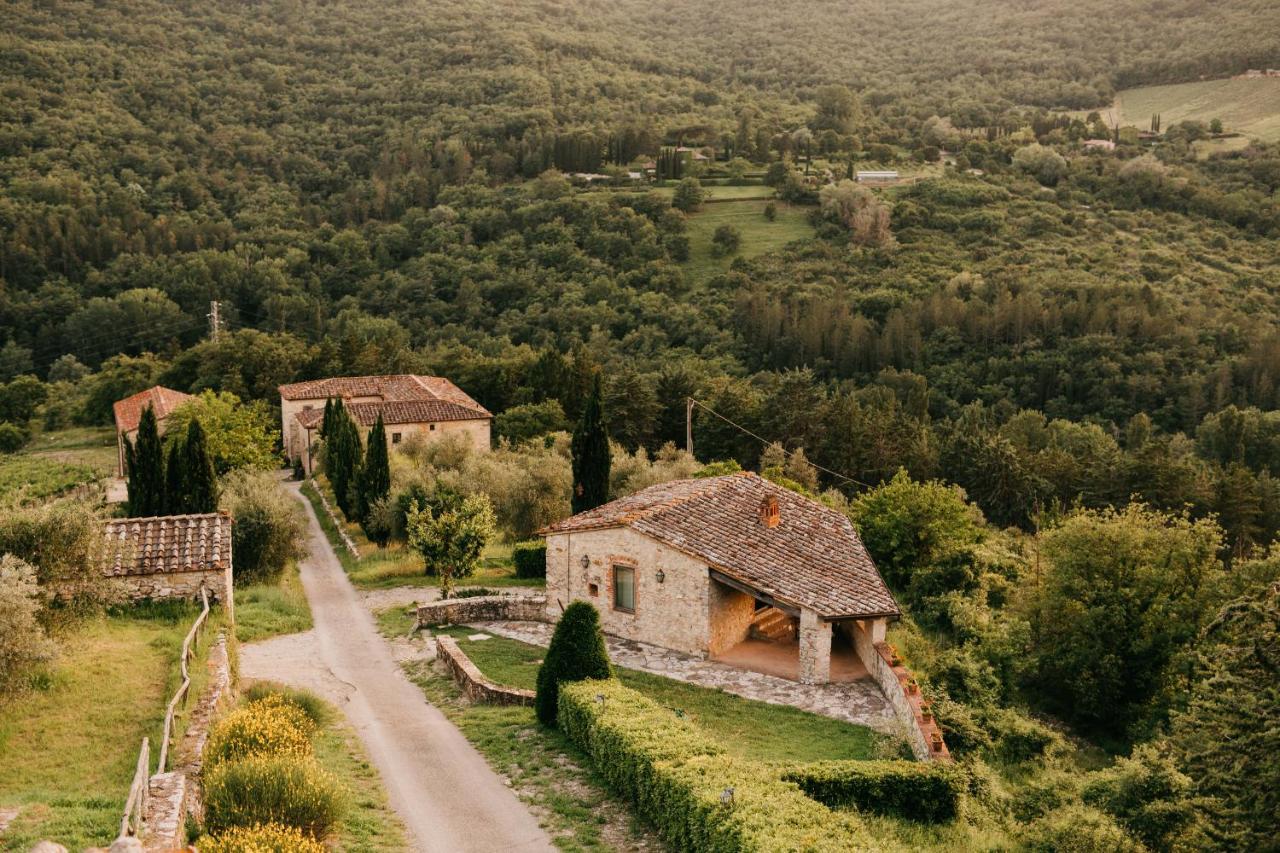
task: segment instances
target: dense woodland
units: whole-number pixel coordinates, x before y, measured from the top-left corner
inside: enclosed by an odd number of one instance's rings
[[[15,449],[39,430],[110,422],[111,402],[153,384],[238,395],[265,424],[279,384],[304,378],[408,371],[446,375],[496,414],[497,461],[424,461],[415,478],[464,483],[540,466],[539,483],[568,482],[566,440],[600,375],[607,428],[625,470],[762,468],[849,511],[910,615],[901,633],[903,650],[941,697],[937,711],[985,809],[1041,828],[1041,840],[1102,821],[1097,849],[1275,849],[1268,804],[1241,797],[1230,759],[1256,773],[1279,746],[1230,718],[1224,701],[1274,711],[1275,651],[1277,562],[1267,554],[1280,525],[1280,146],[1261,143],[1200,157],[1210,127],[1186,122],[1149,139],[1107,123],[1116,90],[1280,66],[1280,17],[1269,0],[1088,0],[763,3],[501,2],[23,3],[0,9],[0,449]],[[673,146],[696,146],[712,159],[692,172],[708,183],[767,182],[807,216],[813,235],[704,277],[689,267],[691,222],[701,203],[694,182],[667,193],[622,177],[651,158],[672,169]],[[855,169],[930,165],[929,179],[872,192],[841,181]],[[1082,784],[1066,747],[1131,755]],[[1185,583],[1169,593],[1162,573],[1132,578],[1129,559],[1178,569]],[[696,397],[694,461],[678,458],[688,396]],[[506,504],[499,523],[524,536],[538,514]],[[618,187],[585,192],[563,177],[603,171]],[[1067,606],[1099,589],[1126,592],[1081,615]],[[219,300],[225,331],[210,340],[206,313]],[[1115,152],[1085,152],[1081,140],[1115,139]],[[729,228],[716,245],[733,255],[742,237]],[[1114,639],[1111,648],[1071,645],[1080,636]],[[1220,743],[1246,741],[1251,747],[1224,759]]]

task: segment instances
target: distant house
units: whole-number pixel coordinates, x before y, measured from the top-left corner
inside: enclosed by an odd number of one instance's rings
[[[289,459],[310,474],[313,466],[311,451],[321,425],[326,401],[339,398],[360,427],[363,438],[381,414],[386,429],[388,446],[394,447],[416,433],[431,438],[447,434],[465,434],[477,450],[489,450],[492,416],[490,412],[446,378],[403,374],[393,375],[329,378],[280,386],[283,442]]]
[[[135,440],[141,416],[148,406],[152,408],[157,419],[159,431],[163,435],[168,416],[177,408],[193,398],[188,394],[160,386],[155,386],[112,404],[117,434],[117,476],[122,477],[126,476],[126,446]]]
[[[1082,142],[1083,149],[1090,150],[1113,151],[1116,147],[1116,143],[1108,139],[1089,139]]]
[[[843,514],[748,472],[717,477],[674,481],[657,485],[564,520],[541,531],[547,542],[546,594],[549,618],[556,619],[561,605],[581,599],[598,607],[605,633],[811,683],[862,679],[877,666],[875,644],[884,640],[887,621],[899,618],[900,610],[853,527]]]
[[[880,170],[878,171],[860,171],[856,172],[856,180],[860,183],[888,183],[900,180],[899,172],[895,170]]]
[[[698,162],[709,161],[711,158],[706,155],[702,149],[685,146],[679,146],[674,150],[681,154],[687,155],[693,161]]]

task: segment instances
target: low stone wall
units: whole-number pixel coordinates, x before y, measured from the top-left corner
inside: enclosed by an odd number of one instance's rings
[[[319,498],[321,505],[331,521],[339,537],[343,544],[353,557],[360,559],[360,554],[358,548],[345,531],[336,514],[327,499],[324,492],[313,479],[308,482]]]
[[[417,623],[419,627],[443,624],[465,624],[488,621],[549,621],[546,609],[546,597],[541,595],[496,595],[464,598],[447,599],[420,605],[417,610]]]
[[[499,685],[484,676],[459,647],[453,638],[439,635],[436,639],[437,649],[437,659],[444,663],[469,699],[478,703],[514,706],[533,706],[535,695],[533,691]]]
[[[903,723],[913,752],[918,760],[951,762],[952,758],[942,738],[942,732],[935,719],[926,721],[920,709],[925,700],[918,687],[913,692],[910,683],[913,677],[910,670],[900,663],[894,664],[894,651],[888,643],[878,641],[874,646],[875,654],[871,656],[869,669],[899,718]]]
[[[231,570],[220,570],[169,572],[146,574],[135,574],[116,576],[111,579],[121,586],[131,601],[154,600],[192,600],[199,603],[201,588],[208,591],[211,599],[221,604],[231,614],[234,601]]]
[[[184,849],[186,845],[186,818],[189,813],[199,815],[202,810],[199,780],[203,751],[212,722],[231,695],[231,680],[226,636],[218,638],[210,650],[207,663],[210,675],[208,683],[190,717],[181,741],[174,753],[181,764],[170,771],[153,775],[149,781],[149,792],[144,820],[145,833],[143,839],[145,850],[158,852]]]

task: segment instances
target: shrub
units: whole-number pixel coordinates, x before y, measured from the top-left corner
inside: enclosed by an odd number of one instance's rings
[[[251,584],[272,578],[281,572],[288,561],[302,555],[302,529],[300,507],[282,491],[273,474],[258,471],[240,470],[223,479],[220,505],[235,518],[232,530],[235,567],[234,580],[236,584]]]
[[[763,213],[765,220],[772,222],[776,220],[777,212],[777,207],[775,202],[770,201],[765,205]]]
[[[512,554],[516,577],[521,578],[544,578],[546,574],[546,544],[544,540],[532,540],[518,543],[514,546]]]
[[[0,453],[12,453],[22,448],[26,443],[29,437],[27,431],[15,424],[7,422],[0,422]]]
[[[370,503],[361,524],[363,530],[368,539],[380,547],[384,547],[391,539],[397,525],[397,509],[390,497],[384,496]]]
[[[210,833],[216,835],[232,828],[274,823],[296,828],[314,839],[323,838],[340,818],[344,810],[345,802],[336,780],[311,759],[287,755],[267,755],[223,763],[208,771],[205,780],[205,822]]]
[[[1135,749],[1131,757],[1119,759],[1113,767],[1092,775],[1082,791],[1084,804],[1097,808],[1113,817],[1132,834],[1150,848],[1158,850],[1169,849],[1173,843],[1195,819],[1195,808],[1191,797],[1192,781],[1177,769],[1169,758],[1161,755],[1155,745],[1147,744]]]
[[[544,725],[553,726],[557,724],[558,694],[560,683],[588,679],[608,679],[611,675],[611,667],[596,609],[587,602],[575,601],[566,608],[557,625],[537,677],[535,707],[538,718]]]
[[[696,727],[644,696],[613,681],[590,681],[563,685],[559,695],[559,715],[563,732],[590,756],[595,767],[614,791],[630,799],[675,850],[711,851],[838,850],[868,849],[876,846],[863,833],[857,817],[850,813],[836,813],[805,795],[795,783],[782,780],[779,769],[763,763],[725,756],[718,745]],[[723,799],[731,788],[731,801]]]
[[[0,695],[13,689],[32,668],[51,659],[55,650],[53,643],[48,639],[38,619],[41,607],[39,590],[34,567],[13,555],[6,554],[0,557]]]
[[[256,682],[247,688],[243,693],[244,702],[284,703],[296,707],[308,717],[313,726],[313,730],[325,725],[329,717],[329,711],[322,700],[308,692],[291,688],[271,682]]]
[[[1097,810],[1082,806],[1074,805],[1053,812],[1034,822],[1022,835],[1023,846],[1031,853],[1137,853],[1144,849],[1126,834],[1112,819]]]
[[[736,253],[741,245],[741,232],[734,226],[727,224],[722,224],[715,229],[712,239],[712,253],[716,258]]]
[[[797,783],[807,795],[831,808],[854,807],[859,809],[921,822],[934,823],[953,820],[959,815],[966,782],[963,774],[954,766],[912,761],[824,761],[785,770],[781,778]]]
[[[270,823],[269,824],[231,828],[216,837],[202,838],[199,843],[199,853],[325,853],[327,848],[319,842],[305,835],[297,828]]]
[[[695,210],[701,206],[706,197],[705,192],[697,178],[688,177],[681,180],[674,190],[672,200],[672,207],[687,213]]]
[[[224,763],[257,756],[310,756],[312,748],[310,737],[316,726],[302,709],[279,696],[271,696],[247,704],[233,711],[213,727],[204,754],[204,763],[207,768],[213,768]]]

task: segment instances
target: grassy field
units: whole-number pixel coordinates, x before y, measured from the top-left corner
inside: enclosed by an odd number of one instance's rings
[[[361,557],[357,559],[339,541],[336,528],[321,505],[312,486],[309,482],[303,486],[302,492],[312,504],[320,523],[353,585],[361,589],[375,589],[405,586],[438,586],[438,578],[425,574],[421,556],[399,543],[394,543],[380,549],[368,540],[358,525],[342,522],[343,529],[356,545]],[[511,544],[494,541],[485,548],[480,566],[475,574],[458,580],[458,587],[476,587],[542,586],[543,579],[516,579],[511,558]],[[322,480],[312,481],[321,488],[327,488]],[[330,506],[334,505],[329,492]]]
[[[59,637],[60,655],[52,672],[33,689],[0,708],[0,808],[17,806],[21,810],[0,842],[0,850],[26,850],[42,838],[54,839],[72,849],[107,845],[115,838],[143,736],[151,737],[153,762],[157,756],[165,706],[179,682],[178,661],[182,640],[198,612],[193,606],[167,606],[136,609],[72,624]],[[208,677],[202,662],[221,622],[220,611],[215,610],[202,636],[192,668],[192,695],[198,695]],[[179,736],[185,721],[179,716]]]
[[[1164,129],[1182,120],[1197,120],[1207,122],[1215,118],[1222,119],[1225,130],[1238,132],[1267,141],[1280,141],[1280,77],[1249,80],[1225,79],[1181,84],[1145,87],[1121,91],[1117,94],[1116,117],[1122,125],[1130,124],[1142,128],[1148,128],[1152,114],[1160,113]]]
[[[690,259],[685,264],[686,271],[692,280],[699,283],[716,274],[726,270],[736,257],[749,258],[780,248],[790,242],[810,236],[813,231],[806,218],[811,208],[794,206],[777,201],[777,217],[772,223],[763,217],[768,200],[758,199],[705,204],[688,219],[688,234],[690,242]],[[741,232],[741,249],[733,255],[718,258],[712,255],[712,237],[716,229],[724,223],[735,227]],[[713,190],[745,190],[751,187],[724,187]]]
[[[251,642],[275,636],[308,630],[313,626],[308,604],[300,582],[297,564],[290,563],[276,582],[251,585],[236,589],[236,639],[241,642]]]
[[[66,492],[79,485],[114,475],[116,462],[115,432],[111,429],[77,428],[36,435],[26,447],[14,454],[0,455],[0,498],[21,497],[30,500],[39,500]]]
[[[881,738],[870,729],[786,706],[769,704],[643,672],[617,668],[617,675],[624,684],[667,706],[679,710],[718,739],[732,753],[744,758],[768,761],[802,761],[828,759],[864,759],[872,757]],[[449,627],[435,631],[453,636],[479,669],[498,683],[534,690],[538,669],[546,649],[498,636],[483,640],[468,640],[478,632],[466,627]]]

